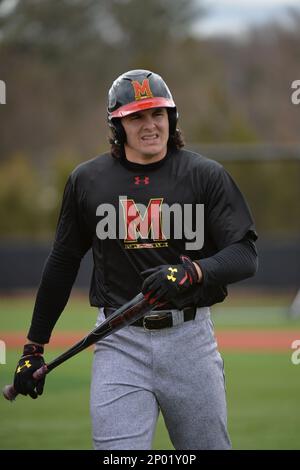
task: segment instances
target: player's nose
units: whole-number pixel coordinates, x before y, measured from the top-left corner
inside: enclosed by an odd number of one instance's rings
[[[152,116],[153,115],[147,114],[144,116],[143,125],[144,129],[151,129],[155,128],[155,121]]]

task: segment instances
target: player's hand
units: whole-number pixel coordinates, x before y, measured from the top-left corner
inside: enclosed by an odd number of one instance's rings
[[[147,295],[147,299],[155,301],[158,300],[167,302],[172,300],[177,295],[185,291],[198,282],[198,274],[195,266],[190,258],[186,256],[180,256],[181,264],[175,265],[162,265],[146,270],[141,273],[145,280],[142,286],[142,294]]]
[[[26,344],[23,350],[23,354],[20,359],[17,366],[14,377],[14,387],[17,393],[24,395],[28,395],[29,394],[31,398],[35,399],[43,393],[45,377],[39,380],[35,380],[33,377],[33,373],[40,368],[45,364],[43,356],[44,349],[43,346],[38,345],[34,344]]]

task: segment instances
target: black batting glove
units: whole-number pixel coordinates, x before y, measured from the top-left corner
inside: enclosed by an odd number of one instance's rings
[[[44,350],[43,346],[32,344],[26,344],[23,350],[23,354],[20,359],[17,366],[14,377],[14,387],[16,391],[20,394],[25,395],[30,395],[31,398],[36,399],[38,395],[42,395],[45,381],[45,377],[39,380],[35,380],[33,377],[33,373],[38,369],[45,365],[43,354]]]
[[[161,265],[144,271],[140,274],[145,278],[142,288],[142,293],[146,296],[148,300],[156,301],[158,300],[166,302],[170,301],[177,295],[184,292],[198,281],[198,273],[191,259],[186,256],[180,256],[181,264],[175,265]]]

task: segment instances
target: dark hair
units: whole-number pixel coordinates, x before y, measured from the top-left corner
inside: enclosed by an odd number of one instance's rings
[[[111,148],[111,156],[117,159],[125,157],[125,150],[124,146],[125,142],[125,139],[121,139],[117,140],[113,135],[113,132],[109,137],[109,141]],[[184,147],[185,144],[183,135],[181,130],[177,128],[176,127],[175,134],[170,136],[167,144],[168,150],[178,150]],[[122,140],[121,142],[119,141]]]

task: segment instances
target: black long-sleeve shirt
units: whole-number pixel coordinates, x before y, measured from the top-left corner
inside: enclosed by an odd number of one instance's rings
[[[232,179],[220,164],[191,152],[182,150],[174,152],[169,152],[163,160],[147,165],[113,159],[109,153],[84,163],[74,170],[67,182],[53,247],[45,266],[37,296],[28,338],[32,341],[43,343],[48,342],[53,328],[67,302],[83,256],[92,247],[94,267],[90,291],[90,303],[94,306],[119,306],[140,292],[143,280],[140,274],[143,270],[162,264],[178,264],[180,255],[185,254],[198,263],[203,273],[203,282],[193,287],[175,303],[181,308],[188,305],[205,306],[224,300],[227,294],[226,285],[252,276],[257,268],[257,255],[254,243],[257,237],[252,217],[243,196]],[[155,209],[162,207],[162,203],[180,207],[184,216],[186,206],[190,206],[193,217],[192,227],[188,219],[189,230],[185,231],[187,221],[179,216],[171,218],[169,236],[164,235],[164,221]],[[187,248],[191,232],[198,234],[202,229],[204,236],[203,247],[194,246]],[[156,226],[156,233],[143,232],[143,223],[148,217]],[[114,227],[113,214],[106,224],[106,214],[101,204],[110,204],[116,214]],[[195,207],[201,203],[204,207],[204,219],[200,228]],[[109,238],[99,237],[99,229],[108,224]],[[132,210],[135,217],[136,230],[132,230]],[[182,236],[176,239],[175,230],[181,229]],[[125,229],[120,237],[120,228],[123,220]],[[144,204],[144,213],[138,204]],[[115,238],[111,236],[115,227]]]

